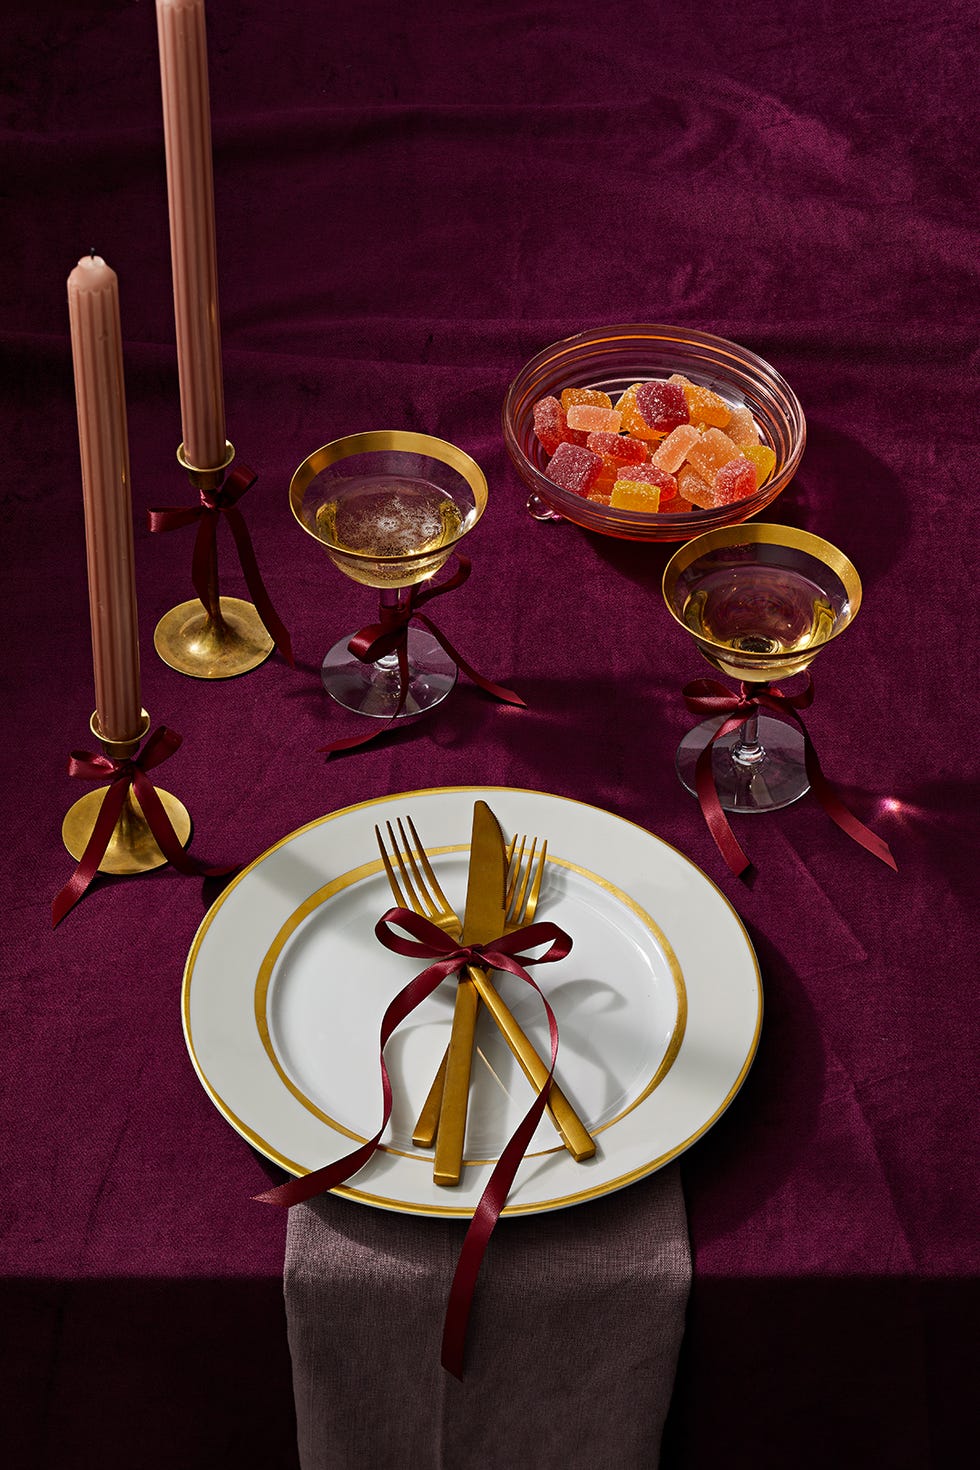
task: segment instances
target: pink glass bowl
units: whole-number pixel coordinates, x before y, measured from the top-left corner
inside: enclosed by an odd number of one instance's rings
[[[806,436],[805,419],[798,398],[780,374],[762,358],[730,341],[691,329],[660,325],[622,325],[593,329],[559,341],[540,352],[524,366],[507,391],[502,413],[505,444],[518,472],[531,494],[528,508],[544,505],[544,519],[550,512],[587,529],[618,538],[641,541],[683,541],[715,528],[744,521],[772,503],[793,477],[802,456]],[[549,457],[533,432],[533,406],[538,400],[571,387],[594,387],[609,393],[613,401],[635,381],[667,377],[676,372],[717,393],[731,403],[747,405],[758,424],[763,439],[777,454],[773,473],[753,496],[730,505],[675,514],[653,514],[610,508],[588,500],[551,482],[544,472]]]

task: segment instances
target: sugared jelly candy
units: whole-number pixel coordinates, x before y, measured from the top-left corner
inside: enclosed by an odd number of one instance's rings
[[[752,414],[746,405],[737,405],[732,407],[729,422],[724,426],[727,434],[739,448],[759,444],[759,432]]]
[[[573,404],[566,410],[566,418],[569,428],[588,432],[601,431],[618,434],[621,424],[621,414],[610,407],[588,404]]]
[[[699,431],[693,424],[683,424],[674,429],[662,442],[651,457],[654,464],[671,473],[676,472],[687,457],[690,450],[700,437]]]
[[[593,488],[603,468],[602,458],[585,447],[564,442],[559,444],[545,471],[545,476],[567,491],[584,496]]]
[[[663,515],[668,514],[679,514],[690,512],[692,508],[692,503],[679,495],[671,500],[660,499],[659,513]]]
[[[713,427],[706,430],[697,444],[692,447],[687,456],[688,462],[701,477],[710,484],[722,466],[739,455],[739,450],[722,430]]]
[[[611,490],[603,491],[596,489],[592,489],[585,498],[593,503],[609,506],[611,501]]]
[[[596,431],[589,434],[587,440],[587,447],[599,455],[607,466],[644,463],[648,456],[647,446],[638,440],[626,437],[614,432]]]
[[[682,387],[691,421],[696,424],[704,424],[709,426],[724,427],[729,423],[731,412],[729,405],[717,394],[701,385],[688,384]]]
[[[584,444],[587,436],[581,431],[569,430],[566,417],[559,401],[551,395],[537,401],[533,407],[533,424],[535,434],[548,454],[553,454],[561,442]]]
[[[612,402],[610,396],[602,390],[584,387],[564,389],[561,395],[561,405],[566,414],[570,407],[578,405],[591,405],[608,408],[612,408]]]
[[[679,425],[690,420],[684,388],[680,385],[652,379],[638,388],[636,395],[636,406],[645,424],[651,429],[661,434],[667,434]]]
[[[711,508],[714,504],[712,486],[688,463],[680,468],[677,475],[677,490],[679,495],[699,508]]]
[[[759,486],[763,485],[771,475],[776,463],[776,455],[771,446],[758,444],[744,446],[741,451],[742,455],[754,463],[758,472],[758,482]]]
[[[716,504],[720,505],[729,504],[746,499],[757,490],[757,470],[755,464],[747,458],[740,457],[729,461],[720,468],[715,478],[713,489]]]
[[[644,481],[620,478],[615,482],[611,495],[610,507],[616,509],[625,509],[650,513],[658,512],[661,492],[659,488]]]
[[[632,436],[643,441],[654,441],[664,438],[662,433],[649,427],[639,411],[636,401],[637,394],[643,385],[642,383],[634,383],[624,392],[615,405],[622,415],[622,429]]]
[[[620,471],[620,478],[646,484],[659,490],[664,498],[672,498],[678,493],[676,477],[651,462],[625,468]]]

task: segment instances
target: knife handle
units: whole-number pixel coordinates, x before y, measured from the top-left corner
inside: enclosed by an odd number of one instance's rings
[[[486,974],[482,971],[470,970],[473,984],[533,1087],[540,1092],[547,1080],[549,1069],[537,1052]],[[566,1147],[578,1162],[595,1155],[596,1143],[553,1078],[548,1101],[549,1110]]]
[[[459,978],[437,1131],[433,1178],[437,1185],[449,1186],[458,1184],[461,1172],[470,1082],[471,1065],[479,998],[474,978],[479,972],[470,967],[466,975]]]

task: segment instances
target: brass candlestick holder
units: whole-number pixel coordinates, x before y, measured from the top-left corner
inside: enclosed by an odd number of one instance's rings
[[[192,677],[211,680],[234,677],[258,667],[269,657],[275,645],[254,603],[219,594],[217,558],[217,535],[212,538],[208,572],[208,597],[189,600],[173,608],[161,618],[154,631],[154,647],[167,666]],[[220,490],[227,471],[235,456],[234,446],[226,440],[226,457],[222,464],[209,470],[191,465],[185,457],[183,442],[177,449],[177,459],[195,490],[212,495]]]
[[[98,868],[99,872],[116,875],[131,875],[154,870],[168,861],[154,837],[131,787],[126,794],[121,811]],[[63,821],[62,837],[65,848],[76,861],[82,860],[109,789],[106,785],[86,793],[68,811]],[[100,730],[96,711],[91,718],[90,727],[108,759],[121,760],[134,756],[149,729],[149,717],[143,709],[139,732],[129,740],[115,741],[107,739]],[[177,797],[153,784],[181,846],[186,846],[191,834],[191,817]]]

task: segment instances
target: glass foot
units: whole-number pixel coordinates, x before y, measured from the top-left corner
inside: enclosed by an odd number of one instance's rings
[[[736,731],[718,740],[713,747],[713,767],[720,804],[725,812],[762,812],[780,809],[798,800],[810,788],[805,768],[803,736],[796,727],[763,711],[758,715],[758,746],[747,751],[748,759],[733,758],[733,751],[741,741],[742,731]],[[725,721],[722,715],[705,721],[687,734],[677,749],[676,766],[680,781],[692,794],[696,794],[695,769],[698,756],[712,735]]]
[[[397,656],[391,655],[373,664],[364,664],[348,651],[349,635],[333,646],[324,658],[321,669],[322,681],[327,692],[337,703],[357,713],[384,719],[393,718],[398,710],[400,683]],[[433,636],[424,630],[410,627],[408,631],[409,691],[399,717],[408,717],[424,712],[442,701],[451,691],[458,677],[458,669]]]
[[[536,493],[532,493],[526,503],[526,510],[532,518],[540,522],[553,521],[561,521],[565,518],[546,504]]]

